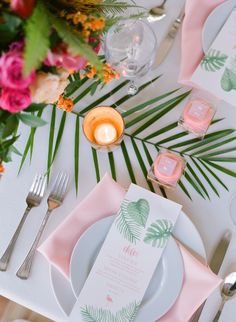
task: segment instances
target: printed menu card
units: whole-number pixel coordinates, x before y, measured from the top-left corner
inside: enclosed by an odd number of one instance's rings
[[[102,247],[80,294],[70,316],[70,321],[79,322],[95,321],[130,322],[134,321],[143,297],[158,263],[170,237],[179,214],[181,210],[181,206],[146,190],[138,186],[132,184],[129,189],[114,221],[109,231]],[[96,237],[95,235],[91,243],[96,243]],[[78,268],[84,263],[78,263]]]
[[[191,79],[194,84],[203,89],[209,92],[215,96],[235,106],[236,106],[236,9],[234,9],[230,15],[205,56],[196,70]]]

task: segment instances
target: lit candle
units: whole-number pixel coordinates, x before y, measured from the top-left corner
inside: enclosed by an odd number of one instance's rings
[[[105,145],[110,144],[116,141],[117,137],[117,131],[114,125],[106,122],[106,123],[99,124],[95,129],[94,132],[94,136],[95,140],[98,144]]]
[[[113,108],[104,106],[98,107],[91,110],[87,113],[84,119],[83,126],[84,133],[86,137],[93,146],[97,149],[105,151],[111,151],[121,143],[123,137],[124,131],[124,121],[120,113]]]
[[[184,159],[180,156],[176,154],[169,151],[164,151],[160,152],[155,160],[151,169],[149,172],[148,179],[152,180],[161,185],[163,185],[167,187],[175,187],[177,183],[181,177],[183,173],[185,165],[185,163]]]
[[[201,99],[193,99],[188,102],[183,111],[180,123],[186,130],[198,136],[203,137],[207,131],[207,130],[209,126],[210,125],[215,113],[215,111],[211,104]]]

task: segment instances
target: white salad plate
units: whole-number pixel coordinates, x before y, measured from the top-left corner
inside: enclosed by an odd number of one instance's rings
[[[178,246],[173,238],[171,237],[164,251],[160,261],[154,273],[143,299],[135,320],[136,322],[151,321],[158,319],[166,313],[175,302],[181,290],[183,281],[184,271],[182,257]],[[90,271],[94,263],[112,224],[114,222],[115,216],[111,216],[98,221],[88,229],[78,241],[71,256],[70,269],[70,277],[72,288],[76,297],[78,297],[82,289]]]
[[[203,242],[199,233],[194,225],[188,217],[182,212],[181,213],[177,222],[174,229],[173,235],[180,241],[197,256],[204,261],[206,261],[206,254]],[[77,288],[74,284],[74,290],[73,292],[71,281],[67,279],[59,272],[57,268],[50,264],[50,273],[52,289],[54,293],[57,302],[62,311],[65,315],[65,317],[69,315],[76,300],[76,296],[75,295],[78,291],[78,285]],[[80,265],[81,261],[77,266],[77,273],[84,265]],[[92,241],[96,240],[98,236],[96,236],[96,239],[93,237]],[[164,265],[164,258],[161,265]]]
[[[202,41],[203,49],[204,53],[208,53],[207,52],[214,40],[226,21],[232,11],[235,6],[236,8],[236,0],[228,0],[223,3],[215,8],[208,17],[204,25],[202,35]]]

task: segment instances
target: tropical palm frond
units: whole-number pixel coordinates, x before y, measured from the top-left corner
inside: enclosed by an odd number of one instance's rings
[[[135,301],[136,302],[131,303],[127,306],[126,307],[121,309],[116,315],[115,318],[115,322],[133,322],[135,319],[139,309],[140,305],[140,303]]]
[[[80,310],[82,318],[84,322],[115,322],[115,319],[112,313],[108,310],[107,310],[100,308],[96,308],[90,305],[90,306],[85,305],[87,306],[83,307]]]
[[[220,196],[220,188],[228,189],[223,180],[222,175],[227,175],[235,177],[236,173],[232,169],[228,169],[226,163],[235,164],[235,154],[232,155],[236,150],[234,142],[236,140],[235,129],[228,128],[216,131],[213,130],[216,124],[223,123],[224,119],[215,119],[210,126],[209,132],[203,140],[193,137],[179,127],[177,122],[164,122],[165,118],[171,119],[170,115],[188,96],[190,92],[180,93],[177,95],[178,88],[133,106],[132,99],[129,95],[121,96],[112,106],[118,109],[125,104],[133,107],[122,113],[126,123],[125,138],[121,145],[121,153],[123,157],[123,164],[116,164],[116,153],[109,153],[107,158],[113,178],[116,179],[121,165],[126,168],[131,182],[135,183],[139,182],[136,177],[137,172],[141,173],[145,179],[147,185],[151,191],[155,192],[156,186],[147,180],[147,174],[150,167],[158,152],[162,148],[166,148],[181,155],[185,158],[187,165],[185,174],[179,183],[180,189],[192,200],[192,192],[199,194],[202,198],[211,198],[211,193]],[[88,106],[84,106],[72,112],[76,116],[74,160],[75,160],[75,183],[76,189],[78,189],[79,179],[79,162],[82,158],[79,152],[79,128],[78,126],[79,118],[83,118],[86,112],[95,107],[106,103],[109,98],[114,94],[118,94],[122,91],[129,81],[123,81],[114,88],[111,92],[105,93],[101,92],[101,96],[93,101]],[[56,109],[52,115],[50,135],[49,134],[48,163],[47,168],[50,174],[50,168],[59,150],[65,124],[65,120],[60,111]],[[91,82],[87,78],[72,85],[68,90],[75,103],[80,102],[82,99],[91,95]],[[31,131],[23,153],[20,169],[21,169],[27,157],[32,153],[36,128]],[[94,165],[94,174],[98,182],[101,178],[100,167],[100,160],[97,150],[92,148],[92,153]],[[152,80],[145,83],[139,89],[140,94],[151,84],[157,81],[161,76],[157,76]],[[60,127],[56,136],[54,123],[55,119],[61,117]],[[74,75],[70,82],[74,82],[80,78]],[[162,195],[166,196],[165,190],[161,188]],[[40,110],[36,116],[41,117]],[[138,163],[138,168],[133,165]]]
[[[129,304],[125,307],[118,311],[115,315],[109,310],[108,309],[96,308],[92,306],[91,305],[82,307],[80,311],[82,316],[83,322],[133,322],[138,312],[140,305],[140,303],[135,301],[135,302]]]
[[[221,69],[225,64],[228,57],[226,54],[222,53],[218,50],[212,49],[210,49],[208,53],[206,55],[201,62],[201,67],[207,71],[212,72],[214,72]]]
[[[144,238],[144,242],[148,244],[151,244],[152,247],[164,248],[167,242],[168,241],[173,229],[173,224],[170,220],[164,219],[159,219],[150,225],[150,226],[147,230],[146,234]]]
[[[118,215],[115,221],[115,225],[124,238],[134,244],[138,241],[140,240],[141,234],[141,225],[135,220],[131,217],[128,208],[129,203],[126,199],[122,204],[119,211]]]
[[[96,10],[103,13],[105,15],[111,15],[113,16],[119,14],[119,15],[123,13],[129,8],[135,8],[140,7],[135,4],[129,4],[125,1],[111,0],[62,0],[57,0],[55,1],[60,7],[77,10],[84,12],[92,11],[95,12]]]

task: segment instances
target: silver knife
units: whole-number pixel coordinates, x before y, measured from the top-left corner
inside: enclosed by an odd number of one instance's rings
[[[172,24],[169,29],[167,34],[161,43],[157,51],[157,55],[155,60],[154,67],[157,67],[164,61],[168,54],[174,42],[174,40],[181,24],[183,20],[184,16],[184,8],[179,15]]]
[[[218,274],[223,261],[229,245],[232,235],[230,230],[227,230],[222,237],[216,247],[212,257],[210,261],[209,265],[212,271],[216,274]],[[205,304],[205,301],[198,309],[195,313],[191,321],[192,322],[197,322],[199,319]]]

